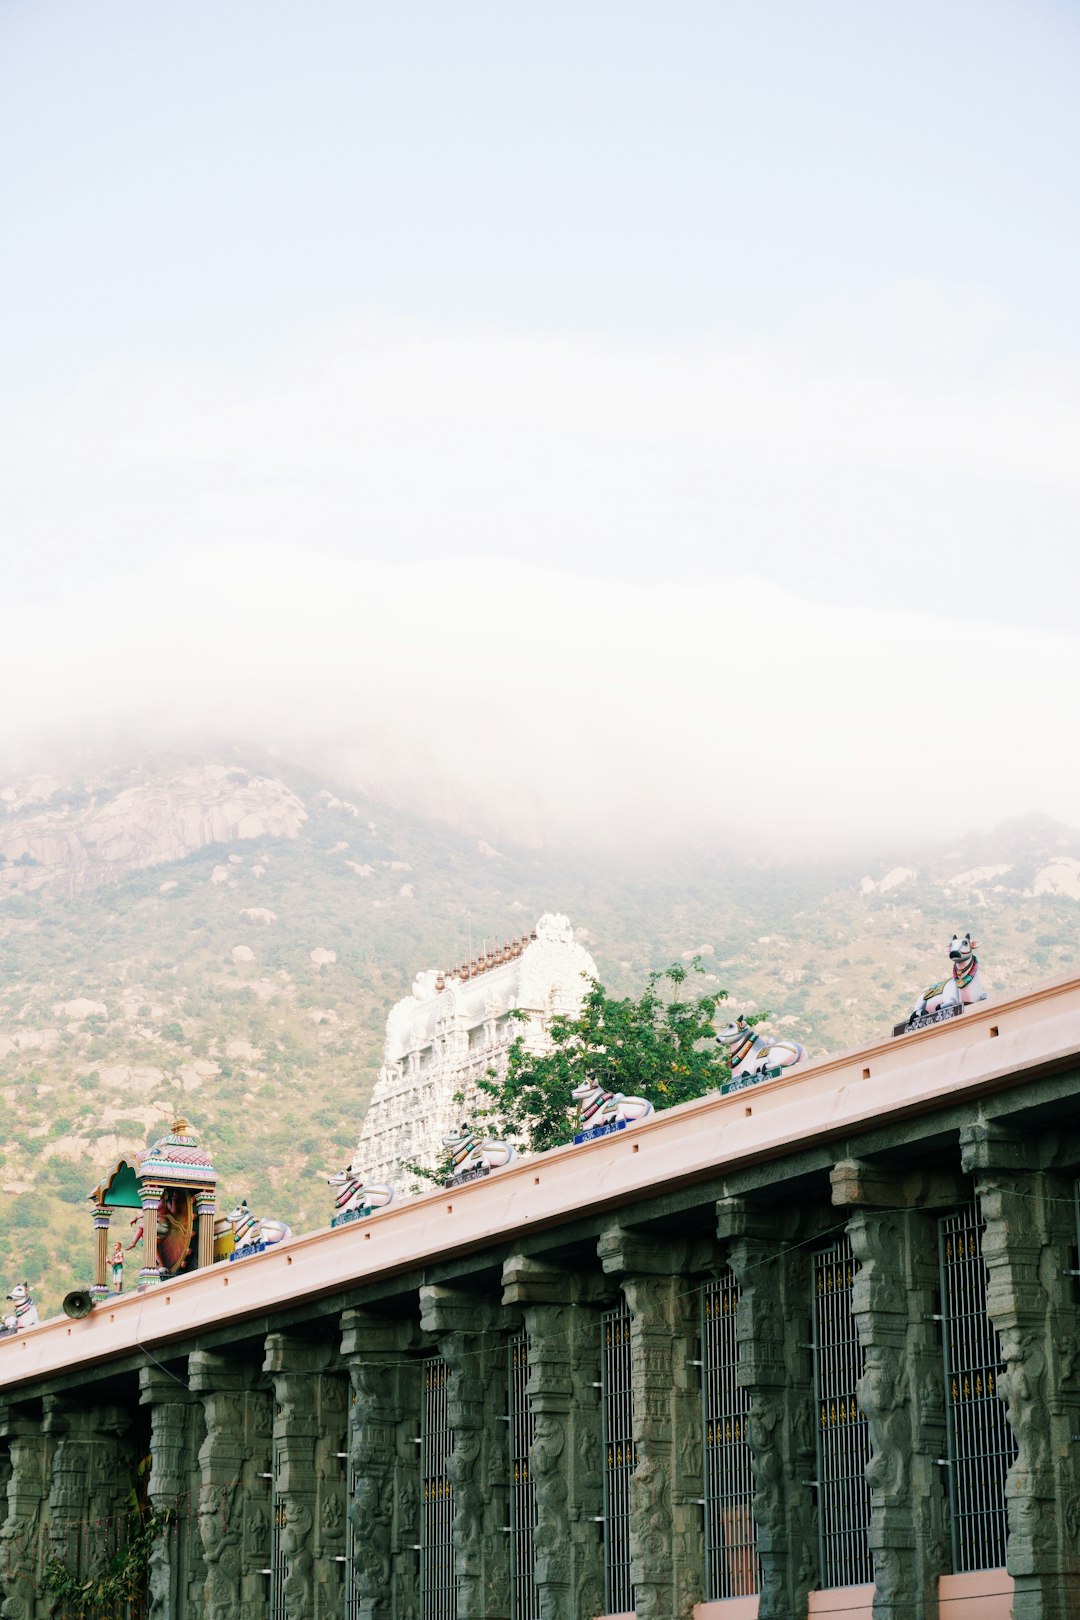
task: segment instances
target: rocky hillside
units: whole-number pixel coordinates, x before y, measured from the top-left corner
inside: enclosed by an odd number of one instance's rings
[[[30,1277],[48,1308],[90,1271],[92,1244],[85,1194],[120,1152],[140,1148],[182,1110],[214,1153],[229,1202],[241,1197],[303,1229],[326,1223],[331,1205],[324,1174],[349,1160],[380,1055],[385,1014],[422,966],[456,962],[487,938],[518,934],[546,909],[569,912],[612,989],[636,988],[649,970],[696,954],[740,1010],[764,1006],[817,1053],[880,1038],[945,965],[944,948],[954,927],[977,931],[986,981],[1000,994],[1073,969],[1080,921],[1080,836],[1038,817],[1008,825],[947,850],[883,852],[879,861],[824,866],[747,865],[704,851],[670,853],[643,866],[592,853],[525,850],[380,805],[278,762],[237,755],[228,758],[168,757],[108,770],[0,786],[0,1079],[6,1128],[0,1146],[0,1278]]]

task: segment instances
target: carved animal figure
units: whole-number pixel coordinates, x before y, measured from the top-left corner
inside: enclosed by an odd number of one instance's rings
[[[951,977],[930,986],[922,995],[909,1016],[909,1024],[918,1018],[946,1007],[968,1005],[989,999],[982,982],[977,957],[978,942],[968,932],[962,936],[954,933],[950,942],[949,956],[952,967]]]
[[[716,1038],[719,1044],[727,1045],[733,1084],[750,1083],[765,1077],[770,1069],[790,1069],[807,1057],[806,1048],[797,1041],[789,1039],[774,1040],[759,1033],[740,1017],[719,1030]]]
[[[366,1184],[351,1166],[327,1177],[328,1185],[337,1189],[335,1197],[335,1212],[337,1216],[367,1208],[376,1209],[384,1207],[392,1201],[395,1195],[394,1186],[382,1184]]]
[[[582,1128],[587,1130],[606,1124],[630,1123],[648,1116],[654,1111],[652,1103],[645,1098],[609,1092],[595,1082],[583,1081],[571,1093],[572,1098],[580,1104]]]
[[[261,1252],[270,1246],[285,1242],[292,1237],[291,1228],[282,1221],[254,1216],[244,1198],[226,1217],[232,1228],[233,1239],[235,1247],[230,1259],[238,1258],[242,1255]]]
[[[6,1297],[14,1303],[14,1311],[3,1317],[3,1327],[8,1332],[14,1332],[21,1328],[27,1328],[38,1324],[39,1318],[38,1311],[31,1298],[28,1283],[25,1281],[16,1285]]]
[[[509,1142],[483,1138],[468,1124],[464,1123],[459,1128],[443,1138],[444,1145],[451,1150],[452,1164],[452,1177],[481,1166],[488,1171],[508,1165],[515,1158],[515,1150]]]

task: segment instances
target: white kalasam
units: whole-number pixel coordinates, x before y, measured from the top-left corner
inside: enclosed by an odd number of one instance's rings
[[[444,971],[430,970],[417,974],[411,995],[396,1004],[388,1016],[384,1058],[353,1160],[369,1181],[394,1182],[404,1161],[436,1166],[446,1154],[442,1140],[466,1118],[475,1118],[485,1102],[475,1083],[489,1068],[504,1073],[510,1044],[520,1035],[529,1050],[539,1053],[549,1050],[548,1025],[553,1014],[576,1015],[597,968],[591,956],[576,940],[567,916],[548,913],[540,918],[532,935],[493,947]],[[525,1022],[509,1017],[518,1008],[527,1015]]]

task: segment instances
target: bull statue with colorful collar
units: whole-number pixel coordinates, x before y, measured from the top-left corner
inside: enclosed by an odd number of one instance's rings
[[[330,1225],[334,1227],[364,1218],[378,1209],[384,1208],[394,1200],[395,1190],[391,1184],[366,1183],[352,1165],[327,1177],[328,1185],[335,1189],[335,1212]]]
[[[287,1242],[292,1236],[292,1229],[283,1221],[255,1215],[249,1208],[247,1200],[243,1199],[224,1217],[219,1217],[214,1223],[214,1258],[226,1258],[230,1261],[262,1253],[268,1248]]]
[[[756,1083],[761,1080],[775,1077],[805,1060],[807,1056],[806,1048],[798,1041],[787,1038],[771,1039],[739,1017],[718,1031],[716,1038],[719,1044],[726,1047],[731,1069],[731,1078],[724,1089],[732,1090]]]
[[[654,1113],[653,1105],[648,1099],[619,1092],[611,1093],[595,1080],[585,1079],[572,1090],[571,1095],[579,1110],[579,1129],[572,1138],[576,1144],[622,1129]]]
[[[921,995],[905,1024],[896,1026],[894,1033],[903,1033],[960,1015],[965,1007],[989,999],[981,977],[977,955],[978,943],[968,932],[961,936],[955,932],[950,941],[949,956],[952,971],[949,977],[930,986]]]
[[[509,1142],[484,1137],[466,1122],[442,1139],[450,1157],[450,1174],[443,1184],[450,1188],[489,1175],[493,1170],[509,1164],[515,1157],[515,1150]]]
[[[15,1285],[6,1298],[14,1303],[14,1311],[3,1316],[2,1323],[4,1333],[13,1333],[22,1328],[27,1328],[37,1325],[39,1321],[38,1311],[31,1297],[28,1283],[24,1281]]]

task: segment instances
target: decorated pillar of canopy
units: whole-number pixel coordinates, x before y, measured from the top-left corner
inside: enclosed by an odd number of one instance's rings
[[[176,1119],[171,1131],[138,1156],[120,1159],[109,1174],[89,1195],[93,1201],[97,1246],[93,1292],[99,1296],[109,1292],[106,1280],[110,1212],[119,1208],[133,1211],[132,1227],[141,1226],[143,1254],[137,1282],[140,1288],[211,1263],[217,1174],[208,1153],[199,1146],[185,1119]]]
[[[108,1259],[108,1240],[111,1212],[108,1206],[96,1202],[93,1214],[96,1241],[94,1279],[90,1292],[96,1298],[104,1297],[110,1292],[106,1279]]]

